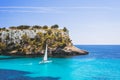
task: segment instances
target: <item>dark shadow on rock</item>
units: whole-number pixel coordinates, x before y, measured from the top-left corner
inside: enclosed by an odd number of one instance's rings
[[[59,80],[60,78],[61,77],[56,77],[44,76],[36,77],[24,76],[27,74],[32,74],[29,72],[22,71],[14,70],[4,69],[0,69],[0,80]]]

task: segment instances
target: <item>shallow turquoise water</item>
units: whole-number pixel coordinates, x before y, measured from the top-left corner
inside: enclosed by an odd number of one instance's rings
[[[69,58],[48,58],[53,61],[52,63],[44,64],[39,64],[39,60],[40,61],[43,59],[38,57],[34,58],[24,58],[26,57],[20,58],[6,58],[6,56],[1,56],[0,59],[0,80],[38,80],[120,80],[120,46],[82,46],[77,45],[78,48],[82,48],[87,50],[91,53],[88,55],[80,56],[76,56]],[[2,76],[5,75],[7,76]]]

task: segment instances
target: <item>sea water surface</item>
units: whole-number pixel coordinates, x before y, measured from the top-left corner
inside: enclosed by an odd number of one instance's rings
[[[0,80],[120,80],[120,45],[76,45],[76,47],[89,51],[89,54],[87,55],[76,56],[67,58],[48,58],[53,61],[51,63],[43,64],[39,64],[39,60],[40,61],[43,59],[40,57],[34,57],[30,58],[26,57],[18,57],[4,56],[0,56]]]

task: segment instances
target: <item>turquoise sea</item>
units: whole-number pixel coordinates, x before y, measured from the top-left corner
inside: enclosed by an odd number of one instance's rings
[[[4,56],[0,56],[0,80],[120,80],[120,45],[75,45],[79,48],[89,51],[90,53],[87,55],[76,56],[67,58],[48,58],[53,61],[53,62],[45,64],[39,64],[39,60],[40,61],[43,59],[40,57],[30,57],[32,58],[24,57],[18,57]]]

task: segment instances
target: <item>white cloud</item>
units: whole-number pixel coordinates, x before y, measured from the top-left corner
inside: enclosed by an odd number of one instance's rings
[[[87,9],[113,9],[109,7],[31,7],[25,6],[27,7],[23,6],[18,7],[16,6],[3,6],[5,7],[0,6],[0,12],[17,12],[30,13],[64,13],[68,11],[66,10],[74,10]]]
[[[33,12],[35,11],[29,10],[0,10],[0,12],[15,12],[28,13],[37,13],[35,12],[41,13],[46,13],[43,11],[37,11]]]
[[[55,7],[14,7],[16,6],[12,7],[11,6],[9,7],[0,7],[0,12],[18,12],[31,13],[63,13],[63,11],[61,11]]]
[[[14,8],[18,9],[20,8],[23,9],[21,8],[28,9],[112,9],[109,7],[36,7],[24,6],[2,6],[4,7],[0,6],[0,8],[8,8],[6,9],[12,8],[10,9]]]

